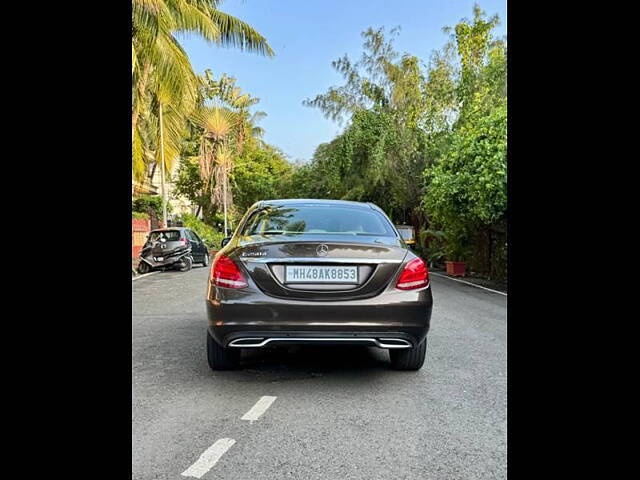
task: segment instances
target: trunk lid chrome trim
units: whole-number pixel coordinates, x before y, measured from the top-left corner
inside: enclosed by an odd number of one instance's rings
[[[362,263],[377,264],[398,264],[402,263],[404,259],[359,258],[359,257],[346,258],[324,257],[297,257],[293,258],[263,257],[246,257],[240,256],[239,260],[243,262],[260,263],[333,263],[358,264]]]

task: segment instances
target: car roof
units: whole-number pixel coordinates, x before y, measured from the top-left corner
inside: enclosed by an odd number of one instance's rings
[[[378,209],[380,208],[369,202],[366,203],[353,201],[329,199],[275,199],[273,200],[264,200],[255,203],[252,207],[267,206],[297,205],[314,203],[312,204],[320,204],[340,206],[346,206],[360,208],[369,208]]]
[[[162,228],[151,230],[151,232],[155,232],[174,231],[189,230],[189,228],[185,227],[168,227],[166,228]]]

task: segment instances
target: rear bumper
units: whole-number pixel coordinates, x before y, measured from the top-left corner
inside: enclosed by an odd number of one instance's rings
[[[289,344],[348,344],[377,346],[381,348],[406,348],[417,345],[425,338],[429,329],[432,306],[431,288],[414,291],[387,290],[375,297],[361,300],[322,302],[279,299],[251,289],[227,289],[210,286],[207,303],[208,329],[213,338],[221,345],[229,347],[255,348],[265,346]]]
[[[193,260],[193,256],[191,252],[184,251],[177,253],[173,253],[168,256],[164,256],[164,261],[155,261],[153,255],[147,255],[140,258],[140,261],[146,262],[150,267],[155,268],[168,267],[173,265],[181,261],[184,256],[190,256]]]

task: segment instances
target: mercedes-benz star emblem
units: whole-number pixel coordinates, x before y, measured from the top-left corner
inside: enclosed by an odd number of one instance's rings
[[[327,255],[329,251],[329,247],[325,244],[321,244],[316,248],[316,252],[318,256],[325,256]]]

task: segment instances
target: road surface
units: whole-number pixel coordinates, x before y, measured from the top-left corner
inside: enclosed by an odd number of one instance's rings
[[[296,347],[289,350],[254,350],[245,358],[242,370],[214,372],[207,366],[205,346],[206,332],[205,297],[208,268],[196,267],[188,273],[164,272],[133,280],[132,357],[132,478],[136,480],[201,478],[254,480],[293,479],[506,479],[506,296],[432,275],[434,304],[425,365],[419,372],[400,372],[389,369],[388,352],[373,348],[333,347]]]

